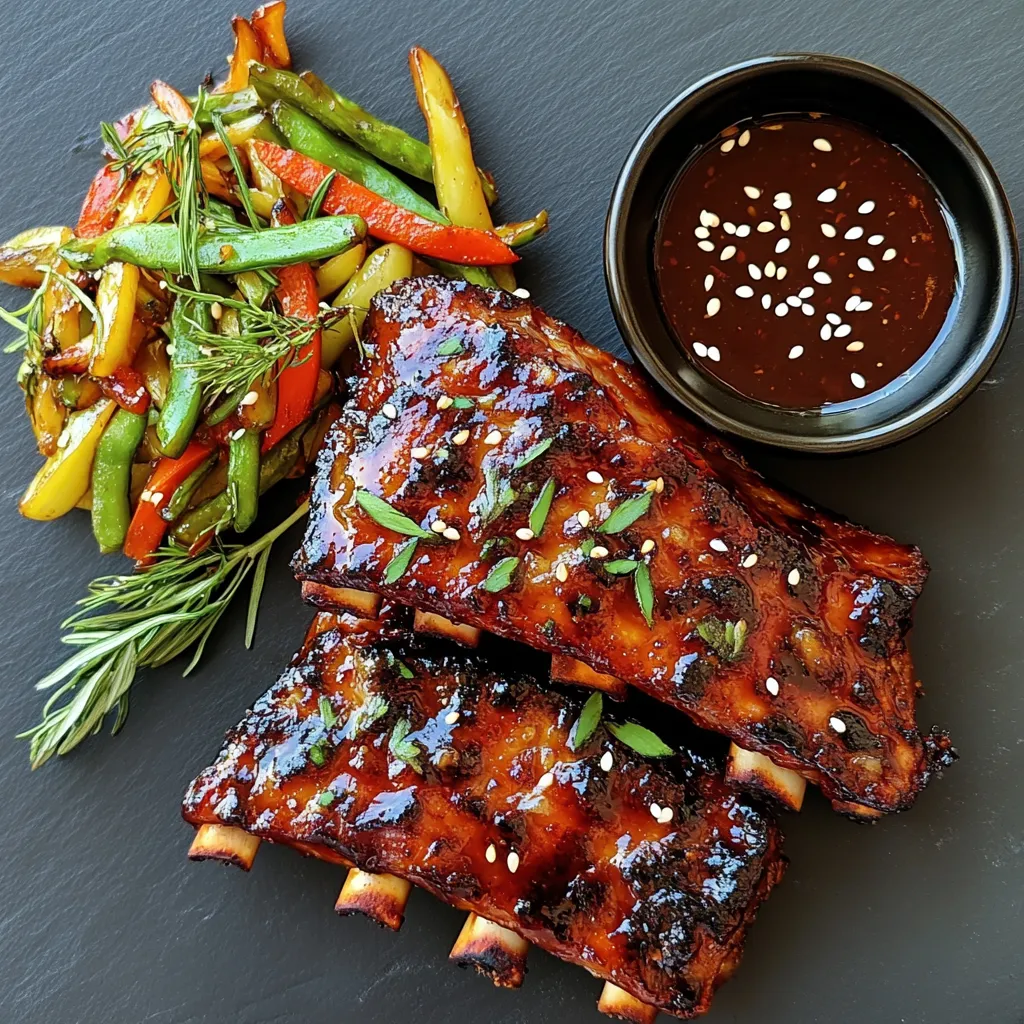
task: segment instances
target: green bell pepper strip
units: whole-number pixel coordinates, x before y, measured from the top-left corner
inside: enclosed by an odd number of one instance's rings
[[[236,532],[241,533],[248,529],[257,517],[260,486],[260,431],[240,429],[229,438],[228,475],[228,491],[233,512],[233,526]]]
[[[276,285],[269,280],[254,271],[240,273],[235,276],[234,281],[238,289],[249,304],[257,307],[262,308],[269,297],[273,292]]]
[[[173,522],[180,517],[188,507],[190,499],[204,480],[218,463],[219,457],[215,452],[191,473],[174,491],[169,502],[160,511],[160,517],[169,522]]]
[[[206,534],[225,522],[232,510],[230,490],[224,490],[186,514],[173,529],[173,536],[179,543],[190,547]],[[264,493],[287,476],[297,462],[300,451],[302,433],[310,426],[307,420],[281,442],[263,456],[259,463],[259,495]]]
[[[207,331],[212,331],[213,323],[210,305],[181,296],[175,300],[170,319],[171,369],[166,397],[156,427],[157,440],[161,451],[168,457],[176,458],[181,455],[193,433],[201,412],[203,393],[196,364],[202,359],[202,351],[192,336],[194,324]]]
[[[366,237],[366,226],[361,217],[340,215],[324,217],[260,231],[214,231],[201,234],[196,260],[200,270],[212,274],[232,274],[325,259],[343,252]],[[165,223],[123,225],[93,239],[73,239],[59,250],[60,256],[76,269],[97,270],[114,261],[126,263],[149,269],[181,273],[177,225]]]
[[[256,90],[250,86],[237,92],[220,93],[204,92],[201,97],[190,97],[189,102],[193,109],[195,122],[206,127],[211,126],[213,114],[220,114],[225,123],[230,123],[253,114],[264,106]]]
[[[250,69],[250,83],[264,101],[284,100],[296,106],[332,130],[348,138],[379,160],[424,181],[432,182],[432,159],[428,145],[396,127],[378,119],[352,101],[338,94],[309,71],[300,76],[288,71],[251,64]],[[496,200],[497,193],[489,174],[479,171],[484,192],[489,204]]]
[[[93,533],[103,554],[121,550],[131,519],[130,499],[131,470],[135,454],[143,438],[147,425],[147,414],[134,413],[122,408],[117,410],[100,437],[92,468],[92,498],[91,517]]]

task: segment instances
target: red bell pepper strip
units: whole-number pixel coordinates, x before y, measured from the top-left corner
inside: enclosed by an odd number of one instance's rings
[[[159,460],[148,478],[145,489],[132,517],[125,540],[123,549],[125,556],[144,563],[159,548],[169,525],[160,515],[160,511],[170,500],[177,487],[215,451],[214,445],[192,440],[181,456],[175,459],[163,458]]]
[[[118,213],[117,204],[122,192],[124,176],[121,170],[115,170],[111,164],[105,164],[96,174],[87,193],[75,230],[77,236],[83,238],[91,238],[102,234],[113,227]]]
[[[150,403],[150,397],[141,374],[130,366],[122,366],[115,369],[111,376],[95,378],[97,383],[105,397],[113,399],[122,409],[138,414],[147,413]]]
[[[263,435],[261,446],[263,452],[268,451],[309,416],[312,410],[321,363],[321,332],[317,331],[309,343],[297,351],[293,360],[281,372],[277,381],[277,401],[274,419]],[[315,320],[319,313],[319,303],[316,278],[309,264],[298,264],[280,268],[275,271],[280,283],[275,292],[285,315],[310,320]],[[272,220],[275,226],[294,223],[294,215],[284,202],[278,202],[272,212]]]
[[[337,172],[326,194],[322,209],[331,214],[356,214],[363,218],[371,235],[385,241],[396,242],[417,253],[451,262],[472,265],[497,265],[515,263],[520,257],[491,232],[436,223],[391,202]],[[329,167],[299,153],[262,140],[254,143],[259,159],[288,185],[307,197],[312,197],[325,177],[332,173]]]

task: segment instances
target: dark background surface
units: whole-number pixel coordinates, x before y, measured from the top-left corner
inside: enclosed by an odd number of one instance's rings
[[[97,736],[71,757],[29,774],[26,745],[12,736],[37,720],[41,702],[31,684],[60,659],[59,624],[90,578],[121,564],[97,555],[84,512],[47,525],[20,520],[15,502],[39,463],[14,381],[18,357],[5,357],[9,383],[0,391],[2,663],[0,765],[0,1020],[15,1022],[303,1022],[595,1021],[599,982],[536,951],[522,992],[507,994],[445,962],[462,916],[417,892],[398,936],[331,912],[342,873],[282,849],[263,848],[250,875],[184,859],[191,832],[179,819],[178,804],[188,780],[215,755],[224,731],[285,665],[310,617],[286,568],[294,534],[275,553],[255,649],[243,651],[243,608],[230,615],[199,674],[182,681],[176,667],[144,676],[121,737]],[[1016,1024],[1024,1020],[1024,739],[1024,667],[1021,584],[1024,567],[1024,338],[1018,324],[989,380],[949,419],[896,449],[854,458],[814,460],[755,451],[754,463],[831,508],[921,546],[935,568],[918,610],[913,648],[928,694],[919,716],[950,727],[963,759],[905,815],[869,829],[834,817],[816,792],[785,824],[792,870],[757,920],[739,975],[721,990],[710,1022]],[[1024,6],[1017,0],[966,5],[955,0],[724,0],[711,4],[665,2],[366,4],[290,0],[289,35],[298,66],[309,67],[380,114],[418,132],[422,126],[405,65],[405,50],[416,41],[448,65],[467,111],[480,162],[498,172],[507,219],[550,208],[553,233],[528,253],[519,276],[540,302],[601,344],[621,352],[602,282],[600,233],[612,182],[634,138],[663,103],[691,81],[725,64],[773,50],[823,50],[864,58],[904,75],[950,107],[985,147],[1024,223],[1024,145],[1020,122]],[[0,44],[2,123],[0,237],[36,224],[72,221],[98,159],[97,124],[139,104],[155,76],[190,90],[209,69],[221,74],[233,1],[14,4],[6,0]]]

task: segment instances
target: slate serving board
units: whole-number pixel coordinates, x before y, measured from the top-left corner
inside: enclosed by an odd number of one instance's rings
[[[319,1024],[323,1022],[594,1021],[599,982],[536,951],[521,992],[502,993],[445,961],[462,916],[417,892],[398,936],[332,913],[340,872],[282,849],[263,848],[250,875],[185,861],[190,834],[177,810],[185,784],[216,752],[224,731],[281,670],[310,618],[286,569],[294,534],[275,551],[256,646],[244,652],[242,609],[229,616],[200,673],[183,681],[176,666],[143,677],[121,737],[97,736],[71,757],[31,774],[15,732],[36,722],[41,702],[31,684],[59,660],[58,625],[89,579],[120,564],[97,555],[84,513],[45,526],[20,519],[15,501],[39,464],[13,379],[18,357],[5,357],[8,382],[0,392],[0,589],[3,611],[0,765],[0,1020],[15,1022]],[[934,569],[918,611],[913,647],[928,694],[919,715],[950,727],[963,758],[908,814],[869,829],[840,820],[815,796],[785,823],[792,870],[758,918],[739,974],[720,993],[709,1022],[1019,1024],[1024,1020],[1024,683],[1021,579],[1024,574],[1024,338],[1018,324],[989,380],[948,420],[894,449],[844,460],[751,453],[759,467],[832,508],[922,547]],[[552,235],[529,251],[520,276],[537,300],[603,346],[622,352],[602,286],[601,231],[612,182],[633,139],[664,102],[691,81],[725,64],[770,51],[823,50],[871,60],[909,78],[947,105],[977,135],[1001,175],[1019,220],[1024,220],[1024,139],[1019,126],[1024,5],[1010,0],[967,6],[954,0],[724,0],[711,4],[632,0],[354,4],[293,0],[287,25],[297,61],[414,132],[421,126],[404,60],[409,44],[424,44],[449,66],[467,111],[480,161],[498,173],[506,217],[551,209]],[[221,72],[232,2],[4,3],[1,48],[0,238],[32,225],[71,221],[98,160],[97,123],[136,106],[155,76],[190,88],[209,70]],[[7,288],[0,297],[9,306],[23,302]]]

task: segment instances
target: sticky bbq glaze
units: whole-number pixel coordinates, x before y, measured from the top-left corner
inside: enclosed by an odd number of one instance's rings
[[[785,867],[779,830],[766,810],[724,783],[719,765],[687,752],[664,758],[643,758],[601,726],[575,751],[567,741],[584,699],[543,685],[531,673],[439,641],[423,640],[400,627],[401,610],[374,623],[320,613],[293,664],[228,735],[218,759],[194,780],[184,800],[183,815],[192,825],[232,825],[323,859],[401,876],[460,909],[473,911],[671,1014],[687,1018],[707,1010],[713,991],[738,963],[747,927]]]
[[[703,369],[748,398],[783,407],[810,408],[856,400],[888,387],[919,362],[940,335],[956,293],[958,272],[954,245],[936,192],[909,157],[862,126],[836,117],[788,115],[735,124],[686,164],[664,204],[657,227],[654,262],[661,305],[678,341]]]
[[[440,278],[402,281],[374,297],[364,338],[368,352],[347,405],[320,452],[305,540],[292,565],[303,582],[361,589],[582,662],[682,710],[696,721],[816,783],[841,809],[851,801],[883,812],[907,808],[931,776],[954,756],[944,732],[921,735],[914,714],[919,685],[906,644],[913,605],[928,572],[920,552],[814,508],[768,485],[729,444],[668,409],[637,373],[525,299]],[[367,493],[401,518],[367,512]]]

